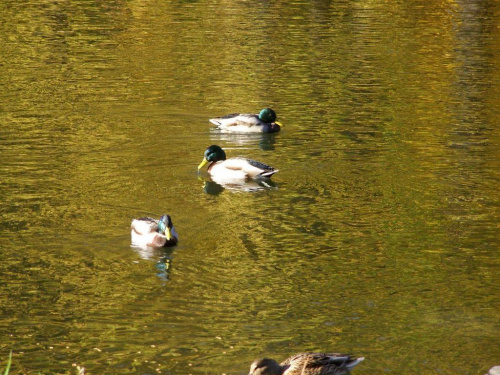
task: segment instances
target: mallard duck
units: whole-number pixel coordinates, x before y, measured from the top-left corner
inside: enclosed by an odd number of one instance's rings
[[[205,166],[209,161],[208,171],[213,178],[217,178],[219,180],[240,180],[244,179],[265,177],[270,178],[274,173],[278,172],[278,170],[260,162],[242,157],[237,157],[226,159],[226,155],[223,149],[215,144],[206,149],[203,160],[198,167],[198,171]]]
[[[231,114],[221,117],[215,118],[208,120],[213,124],[218,126],[221,131],[230,132],[263,133],[270,133],[279,132],[283,125],[279,122],[276,121],[276,112],[270,108],[263,108],[259,114]]]
[[[133,220],[131,224],[131,235],[132,245],[142,247],[146,246],[157,247],[172,246],[176,245],[178,241],[178,237],[171,219],[170,215],[164,215],[158,220],[149,217],[145,217]]]
[[[359,363],[364,360],[364,357],[356,358],[346,354],[330,353],[300,353],[289,358],[280,364],[273,360],[267,358],[255,360],[251,365],[249,375],[341,375],[348,374],[351,369]]]

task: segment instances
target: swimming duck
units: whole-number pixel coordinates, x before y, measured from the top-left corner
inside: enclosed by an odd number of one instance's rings
[[[226,155],[223,149],[215,144],[206,149],[203,160],[198,167],[198,171],[205,166],[209,161],[208,171],[213,178],[217,178],[219,180],[239,180],[244,179],[266,177],[270,178],[274,173],[278,172],[278,170],[260,162],[242,157],[237,157],[226,159]]]
[[[208,120],[213,124],[219,127],[220,130],[227,132],[265,133],[270,133],[279,132],[283,125],[279,122],[276,121],[276,112],[270,108],[263,108],[259,114],[231,114],[221,117]]]
[[[280,364],[273,360],[267,358],[255,360],[251,365],[249,375],[343,375],[348,374],[351,369],[359,363],[364,360],[364,357],[356,358],[346,354],[330,353],[300,353],[289,358]]]
[[[132,245],[141,247],[146,246],[156,247],[175,246],[178,241],[178,237],[171,219],[170,215],[162,215],[159,221],[150,217],[145,217],[133,220],[131,224],[131,235]]]

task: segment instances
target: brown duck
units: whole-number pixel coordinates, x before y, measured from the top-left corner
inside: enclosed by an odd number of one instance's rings
[[[251,364],[249,375],[343,375],[348,374],[351,369],[359,363],[364,360],[364,357],[356,358],[346,354],[332,353],[300,353],[289,358],[280,364],[273,360],[266,358],[256,360]]]

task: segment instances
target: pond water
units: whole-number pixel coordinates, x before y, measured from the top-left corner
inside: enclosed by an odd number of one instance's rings
[[[88,374],[246,374],[254,358],[266,356],[280,360],[300,351],[345,351],[367,358],[354,370],[355,374],[481,374],[500,361],[500,49],[500,3],[496,1],[269,1],[162,1],[156,0],[64,1],[4,0],[0,6],[0,157],[0,301],[0,369],[13,349],[13,374],[77,374],[79,365]],[[196,173],[206,147],[218,143],[231,156],[244,155],[279,168],[271,186],[251,184],[238,189],[213,183],[206,173]],[[146,251],[130,248],[130,223],[133,217],[170,213],[181,240],[176,248]],[[275,135],[223,135],[214,130],[207,119],[232,112],[255,112],[267,106],[274,108],[285,129]]]

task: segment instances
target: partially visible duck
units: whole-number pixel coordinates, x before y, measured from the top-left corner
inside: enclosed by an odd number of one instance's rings
[[[264,177],[270,178],[275,173],[279,171],[265,164],[254,160],[241,157],[236,157],[227,159],[224,151],[220,146],[212,145],[206,149],[203,160],[198,167],[199,170],[209,163],[208,171],[212,177],[218,180],[239,180],[252,178],[254,179]]]
[[[256,360],[251,364],[249,375],[347,375],[351,369],[359,363],[364,360],[364,357],[356,358],[346,354],[332,353],[299,353],[287,359],[279,365],[275,360],[265,358]]]
[[[178,243],[178,237],[171,219],[170,215],[164,215],[158,220],[149,217],[145,217],[133,220],[131,224],[131,241],[133,246],[138,246],[142,247],[147,246],[155,247],[174,246]]]
[[[259,114],[242,114],[236,113],[216,118],[208,120],[222,131],[227,132],[254,133],[270,133],[279,132],[283,125],[279,122],[276,121],[276,112],[270,108],[263,108]]]

